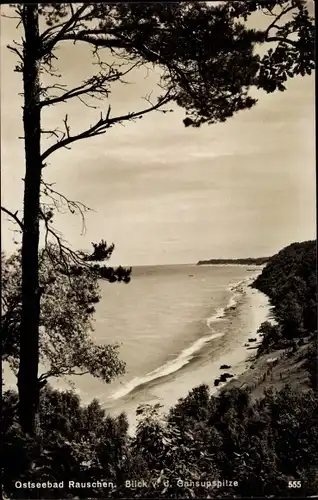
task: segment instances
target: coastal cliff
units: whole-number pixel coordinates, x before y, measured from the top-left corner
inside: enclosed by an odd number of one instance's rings
[[[317,314],[316,241],[308,241],[300,243],[294,243],[285,248],[272,257],[251,286],[266,294],[270,300],[272,320],[264,322],[258,331],[262,338],[250,369],[245,372],[236,380],[231,381],[221,390],[226,391],[233,388],[246,388],[250,390],[253,399],[263,396],[267,389],[272,388],[279,390],[287,383],[296,390],[307,391],[312,388],[317,390]]]

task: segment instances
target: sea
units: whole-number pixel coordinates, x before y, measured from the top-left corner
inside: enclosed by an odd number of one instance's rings
[[[247,362],[255,346],[248,344],[249,337],[255,336],[258,327],[268,314],[268,304],[266,296],[248,286],[261,271],[261,266],[223,265],[186,265],[137,266],[132,268],[132,278],[130,284],[100,282],[102,297],[96,308],[93,337],[97,344],[119,344],[119,358],[126,363],[126,373],[108,385],[89,375],[75,376],[68,380],[55,380],[52,385],[60,389],[68,389],[70,381],[85,404],[96,397],[109,414],[114,415],[125,411],[133,428],[136,424],[136,410],[139,405],[159,403],[165,412],[194,387],[206,382],[213,389],[215,377],[219,374],[220,364],[227,363],[233,368],[235,378],[248,367]]]

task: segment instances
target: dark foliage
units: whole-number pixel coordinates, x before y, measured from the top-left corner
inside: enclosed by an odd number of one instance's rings
[[[298,0],[292,2],[280,0],[276,2],[276,10],[269,2],[223,2],[218,5],[204,2],[136,3],[92,4],[80,12],[79,21],[69,26],[60,35],[56,29],[69,13],[69,4],[63,4],[57,9],[55,4],[42,4],[39,11],[49,26],[42,49],[48,56],[60,40],[79,40],[96,48],[108,47],[126,54],[127,59],[142,64],[149,63],[160,67],[163,73],[161,87],[169,92],[169,100],[173,100],[186,111],[185,126],[194,126],[226,120],[238,111],[251,108],[258,101],[249,95],[250,87],[262,88],[268,93],[287,90],[285,84],[288,79],[298,75],[310,74],[315,67],[314,48],[314,25],[305,2]],[[257,10],[268,17],[268,26],[262,30],[250,29],[244,24]],[[255,49],[260,45],[265,45],[274,41],[274,47],[267,48],[265,55],[261,58]],[[94,79],[94,91],[102,86],[100,81]],[[115,70],[111,77],[118,76]]]
[[[258,330],[264,335],[258,354],[290,346],[295,353],[298,346],[304,342],[308,343],[307,365],[312,386],[317,388],[317,257],[316,240],[299,243],[294,243],[285,248],[272,257],[255,281],[253,286],[269,296],[273,309],[273,313],[276,324],[272,325],[265,321]]]
[[[127,432],[128,424],[124,414],[114,418],[106,416],[99,403],[95,400],[85,407],[80,405],[80,399],[72,391],[62,392],[53,390],[48,386],[41,392],[39,416],[39,429],[36,437],[32,439],[25,436],[19,428],[16,411],[18,399],[17,394],[11,390],[4,393],[3,404],[2,429],[4,434],[3,445],[3,452],[5,459],[3,466],[3,488],[13,498],[33,498],[65,498],[77,495],[81,498],[98,493],[93,488],[88,490],[84,488],[68,491],[68,480],[91,482],[95,480],[116,481],[117,477],[117,471],[123,468],[128,442]],[[18,489],[14,487],[15,481],[27,482],[48,481],[53,483],[64,481],[64,489]]]
[[[312,342],[310,344],[309,349],[307,354],[306,367],[310,375],[310,383],[312,387],[316,390],[318,390],[318,342],[317,329],[314,333],[314,337]]]
[[[4,432],[3,449],[3,485],[5,493],[12,498],[62,498],[112,497],[129,498],[167,498],[220,497],[279,496],[314,495],[318,487],[318,432],[316,416],[318,409],[318,393],[311,391],[305,394],[286,387],[279,392],[268,391],[262,399],[252,404],[248,392],[238,389],[225,392],[218,398],[211,396],[206,385],[194,389],[172,409],[166,418],[159,418],[158,407],[148,406],[140,410],[141,418],[134,438],[127,435],[128,424],[124,415],[113,418],[107,416],[96,400],[86,407],[80,405],[79,397],[70,392],[57,392],[48,387],[42,391],[40,410],[40,433],[32,440],[20,432],[16,416],[17,394],[11,391],[4,393],[2,427]],[[18,489],[14,487],[15,481],[65,481],[62,489]],[[81,482],[112,481],[115,488],[68,489],[68,480]],[[215,488],[208,483],[220,479],[224,481],[238,481],[237,486]],[[301,488],[294,490],[288,488],[288,481],[301,481]],[[126,482],[135,479],[143,482],[139,488],[128,487]]]

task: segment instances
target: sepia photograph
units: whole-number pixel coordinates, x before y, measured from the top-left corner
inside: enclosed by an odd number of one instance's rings
[[[177,2],[31,3],[2,4],[0,9],[1,189],[1,342],[2,346],[1,481],[3,500],[135,498],[143,499],[318,498],[318,391],[315,103],[315,4],[314,0],[238,1],[192,1]]]

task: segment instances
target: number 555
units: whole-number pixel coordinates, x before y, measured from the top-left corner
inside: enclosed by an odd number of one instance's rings
[[[301,481],[288,481],[288,488],[301,488]]]

